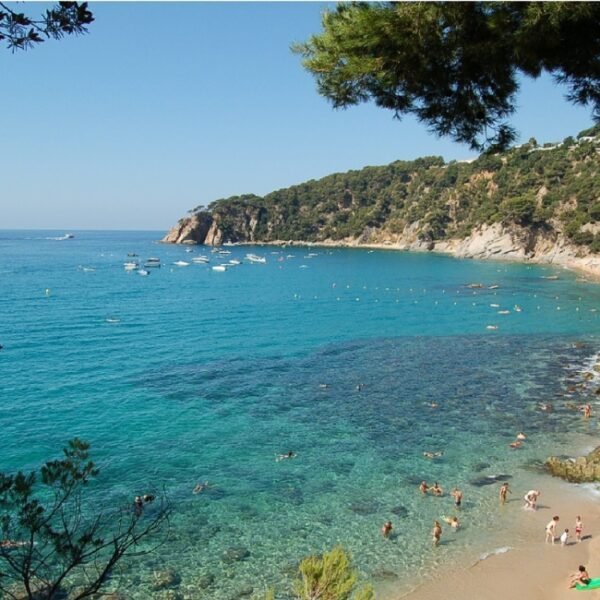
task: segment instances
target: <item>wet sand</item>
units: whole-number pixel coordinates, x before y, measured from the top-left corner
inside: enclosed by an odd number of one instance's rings
[[[521,494],[516,494],[502,510],[509,509],[515,513],[515,538],[517,530],[526,541],[515,544],[510,551],[492,556],[468,565],[455,565],[436,574],[434,579],[421,585],[411,592],[394,596],[411,600],[439,600],[451,598],[486,600],[505,600],[518,597],[527,600],[562,600],[579,598],[580,592],[568,588],[569,575],[576,572],[580,564],[586,565],[591,578],[600,577],[600,503],[589,492],[585,492],[578,486],[560,483],[550,479],[547,491],[542,488],[539,509],[535,512],[522,509]],[[555,514],[561,518],[557,528],[558,535],[568,528],[571,536],[567,545],[563,548],[558,541],[553,545],[544,541],[545,527]],[[577,544],[574,535],[574,523],[576,515],[582,515],[584,524],[583,541]],[[600,598],[600,590],[586,592],[584,598]]]

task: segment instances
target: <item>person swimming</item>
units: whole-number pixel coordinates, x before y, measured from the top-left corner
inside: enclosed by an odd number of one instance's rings
[[[277,463],[278,462],[287,459],[295,458],[298,455],[292,451],[290,451],[284,454],[281,454],[275,459]]]
[[[434,495],[438,496],[442,496],[443,494],[443,489],[439,486],[437,482],[436,481],[432,487],[431,486],[431,491]]]
[[[443,451],[433,452],[427,451],[425,451],[422,453],[424,457],[431,459],[438,458],[443,456]]]
[[[193,490],[193,494],[199,494],[209,487],[209,485],[208,481],[205,481],[201,483],[197,483]]]

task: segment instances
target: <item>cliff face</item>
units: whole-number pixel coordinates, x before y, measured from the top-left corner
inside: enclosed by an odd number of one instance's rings
[[[600,176],[600,131],[600,126],[578,141],[568,138],[562,143],[543,147],[531,142],[500,155],[483,155],[474,161],[445,163],[440,157],[428,157],[333,175],[272,192],[263,197],[246,195],[217,200],[206,208],[198,207],[193,215],[181,220],[164,238],[164,242],[218,245],[226,242],[251,243],[305,243],[347,246],[379,246],[412,250],[433,250],[465,257],[540,261],[600,270],[600,189],[597,183]]]

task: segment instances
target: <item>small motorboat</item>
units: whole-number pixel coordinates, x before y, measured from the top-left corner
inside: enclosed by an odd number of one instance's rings
[[[250,262],[253,263],[257,263],[264,264],[267,262],[265,257],[259,256],[255,254],[246,254],[245,258]]]
[[[206,256],[202,255],[203,256],[199,256],[192,258],[192,262],[198,264],[205,264],[210,262],[210,258]]]
[[[182,267],[189,266],[190,264],[189,262],[181,260],[178,260],[173,263],[174,265]]]
[[[216,265],[212,266],[212,270],[219,272],[223,272],[227,270],[227,266],[222,264],[220,265]]]

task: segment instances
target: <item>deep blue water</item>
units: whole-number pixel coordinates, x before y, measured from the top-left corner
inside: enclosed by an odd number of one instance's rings
[[[4,436],[1,469],[32,468],[58,453],[68,439],[78,436],[90,441],[102,474],[98,486],[110,499],[131,498],[147,489],[165,486],[175,506],[171,541],[136,567],[130,598],[162,597],[152,591],[152,571],[172,567],[183,577],[179,590],[188,598],[230,599],[249,586],[257,593],[274,584],[284,598],[295,564],[304,556],[342,543],[352,551],[363,575],[377,582],[397,577],[398,584],[455,554],[484,551],[491,540],[480,532],[498,492],[476,482],[489,473],[511,473],[515,486],[533,476],[532,467],[549,454],[597,432],[597,422],[584,422],[571,405],[592,396],[597,381],[573,393],[567,389],[582,380],[580,372],[600,350],[600,289],[568,272],[547,267],[461,260],[426,254],[342,249],[230,247],[231,255],[180,268],[172,263],[210,252],[209,248],[158,245],[159,232],[75,232],[74,240],[54,240],[65,232],[0,231],[0,423]],[[415,488],[421,479],[439,480],[447,489],[459,484],[465,491],[467,524],[448,547],[431,550],[429,533],[432,520],[453,509],[450,499],[421,498]],[[128,252],[161,258],[163,266],[146,277],[123,270]],[[267,257],[267,264],[241,264],[221,274],[210,265],[244,256],[248,251]],[[383,544],[378,528],[390,518],[401,535]],[[222,560],[230,547],[246,547],[251,554],[241,562]],[[530,435],[524,449],[514,452],[506,448],[520,429]],[[190,493],[196,483],[207,479],[213,486],[200,495]],[[197,580],[210,573],[215,583],[202,592]],[[444,451],[441,460],[425,460],[422,451]],[[276,463],[275,456],[292,449],[298,457]],[[555,410],[551,415],[539,410],[539,402],[553,402]],[[559,280],[542,279],[557,273]]]

